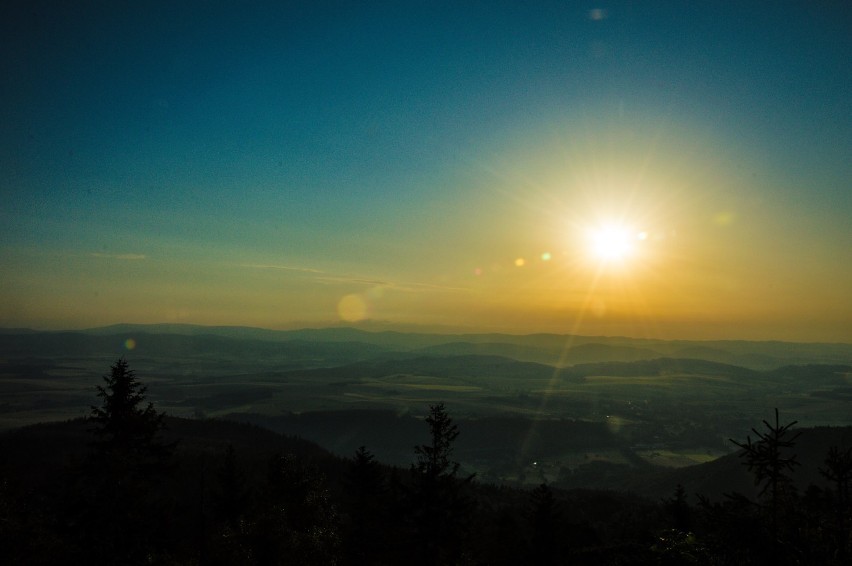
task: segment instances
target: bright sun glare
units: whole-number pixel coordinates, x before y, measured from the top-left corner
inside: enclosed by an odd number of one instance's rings
[[[632,255],[635,249],[636,241],[642,239],[644,233],[635,234],[632,230],[622,226],[614,225],[605,225],[589,231],[590,251],[595,258],[607,262],[620,262]]]

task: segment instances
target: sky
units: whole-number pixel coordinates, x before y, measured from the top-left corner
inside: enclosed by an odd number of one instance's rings
[[[0,326],[73,330],[118,323],[183,323],[287,328],[338,325],[465,332],[558,333],[664,338],[852,342],[852,11],[845,2],[323,2],[9,1],[0,10]]]

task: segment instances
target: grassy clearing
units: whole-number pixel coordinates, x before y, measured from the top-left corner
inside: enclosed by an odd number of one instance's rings
[[[647,450],[637,451],[636,454],[649,463],[660,466],[678,468],[708,462],[716,459],[723,454],[716,451],[698,452],[700,451],[675,451],[663,449]]]
[[[391,384],[383,383],[381,384],[362,384],[366,386],[381,387],[392,387],[404,389],[410,389],[428,391],[466,392],[472,392],[481,391],[482,387],[463,385],[441,384],[421,384],[399,383]]]

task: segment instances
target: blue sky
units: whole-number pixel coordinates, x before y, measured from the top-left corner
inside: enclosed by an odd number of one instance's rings
[[[2,298],[1,322],[8,326],[75,327],[115,322],[175,321],[280,327],[362,320],[510,331],[546,331],[852,340],[850,288],[852,141],[852,12],[842,3],[681,3],[466,2],[282,3],[188,2],[11,2],[1,8],[0,151]],[[669,236],[643,263],[617,275],[581,265],[577,231],[607,215]],[[364,312],[342,316],[341,300],[360,296]],[[532,272],[545,251],[561,262],[549,272]]]

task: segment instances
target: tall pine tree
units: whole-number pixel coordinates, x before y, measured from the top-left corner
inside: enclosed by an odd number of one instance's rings
[[[779,419],[779,410],[775,408],[775,425],[763,420],[768,432],[762,432],[752,427],[752,432],[758,437],[754,443],[749,435],[745,443],[730,440],[743,450],[739,455],[746,460],[742,463],[754,474],[754,484],[760,487],[759,498],[768,497],[769,526],[772,544],[771,548],[773,561],[779,559],[781,552],[782,526],[782,515],[789,507],[795,493],[795,487],[792,476],[795,467],[800,465],[795,454],[790,454],[800,433],[789,434],[796,421],[781,426]]]
[[[163,544],[166,528],[163,519],[168,516],[166,502],[160,499],[153,490],[167,475],[174,446],[163,441],[161,434],[164,429],[164,414],[157,412],[150,402],[145,404],[146,387],[140,383],[124,358],[112,365],[110,374],[103,377],[105,385],[96,387],[102,401],[101,406],[93,406],[89,420],[94,437],[92,453],[85,474],[86,485],[79,494],[86,499],[81,505],[80,540],[85,562],[97,564],[137,564],[150,561]]]
[[[130,468],[139,467],[161,466],[170,456],[172,446],[162,442],[160,436],[165,427],[163,421],[165,415],[156,411],[151,403],[144,404],[147,387],[141,384],[126,360],[122,358],[112,365],[110,375],[103,377],[105,385],[97,387],[98,395],[103,401],[100,407],[92,406],[90,419],[96,439],[94,445],[99,455],[114,460],[113,464],[121,464]]]
[[[372,454],[365,446],[360,446],[350,462],[344,482],[345,492],[343,499],[344,507],[348,520],[346,524],[344,545],[345,557],[344,563],[362,566],[382,563],[382,556],[386,551],[389,543],[388,534],[393,527],[390,523],[388,492],[383,470]]]
[[[431,443],[416,446],[417,463],[413,468],[412,508],[414,524],[414,551],[413,563],[428,565],[457,564],[463,553],[463,543],[466,537],[472,502],[465,497],[462,488],[473,479],[473,475],[462,479],[458,477],[460,464],[452,460],[453,444],[460,433],[442,404],[430,405],[430,413],[426,420],[430,430]]]

